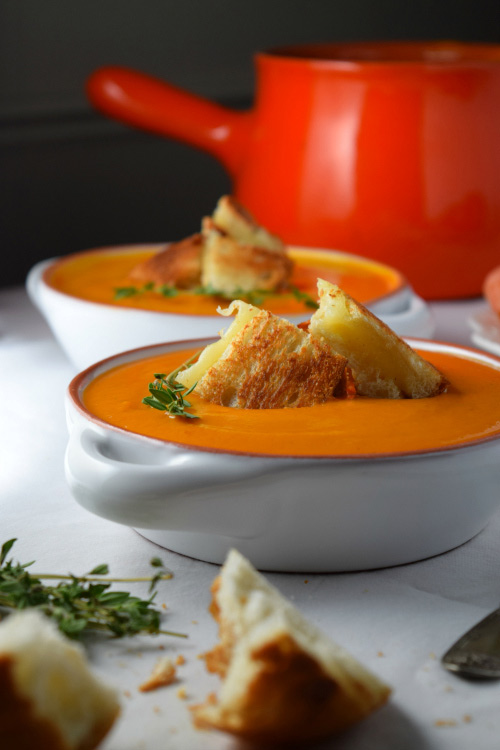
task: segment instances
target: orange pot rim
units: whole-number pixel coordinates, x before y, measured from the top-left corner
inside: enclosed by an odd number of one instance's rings
[[[280,46],[257,52],[254,56],[256,62],[275,62],[279,60],[281,64],[298,65],[311,64],[318,67],[335,68],[346,66],[353,67],[426,67],[436,67],[443,69],[468,66],[475,67],[483,65],[500,65],[500,44],[491,42],[472,42],[447,39],[443,40],[401,40],[326,42]]]

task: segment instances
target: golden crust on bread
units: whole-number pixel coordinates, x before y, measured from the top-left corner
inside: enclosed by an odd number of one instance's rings
[[[258,224],[250,213],[232,196],[225,195],[220,198],[212,215],[212,219],[215,225],[226,234],[233,238],[237,242],[246,245],[250,245],[281,253],[285,251],[284,245],[280,238],[274,235]]]
[[[361,395],[377,398],[423,398],[437,395],[447,388],[448,383],[438,370],[423,358],[385,324],[362,305],[334,284],[318,279],[318,286],[320,306],[311,319],[308,331],[326,339],[334,350],[345,356],[354,374],[357,392]]]
[[[291,274],[293,263],[286,253],[277,252],[262,247],[240,243],[220,229],[211,219],[205,219],[203,232],[205,239],[201,277],[202,286],[214,289],[228,295],[258,290],[275,291],[285,286]]]
[[[39,715],[34,705],[26,697],[18,693],[13,676],[14,668],[14,663],[12,658],[0,655],[0,750],[94,750],[108,733],[116,717],[118,711],[113,715],[109,715],[96,723],[78,744],[69,744],[62,734],[59,728],[45,717]]]
[[[24,610],[8,617],[0,626],[0,749],[8,750],[94,750],[111,728],[119,712],[116,691],[100,681],[88,669],[82,649],[61,635],[50,621],[36,610]]]
[[[200,728],[215,728],[256,742],[269,743],[309,743],[323,739],[348,727],[365,717],[387,701],[391,690],[343,649],[321,633],[310,623],[236,551],[232,550],[212,588],[213,599],[211,611],[219,625],[219,644],[206,655],[207,668],[219,674],[224,680],[218,697],[210,695],[205,703],[192,709],[195,725]]]
[[[134,267],[128,277],[132,280],[143,283],[153,282],[158,285],[174,286],[180,289],[188,289],[198,286],[200,282],[203,245],[203,236],[199,233],[186,238],[181,241],[168,245],[164,250],[157,253],[142,263]]]
[[[237,291],[248,292],[257,290],[278,291],[285,285],[291,273],[293,262],[288,256],[281,240],[256,223],[248,211],[231,196],[223,196],[218,203],[212,217],[205,217],[202,222],[202,232],[170,245],[150,258],[134,267],[129,275],[130,281],[172,286],[181,289],[193,289],[201,285],[214,291],[232,295]]]
[[[264,310],[260,310],[231,339],[217,360],[211,365],[197,382],[196,391],[205,400],[225,406],[240,408],[263,409],[311,406],[325,401],[330,397],[341,378],[346,362],[344,357],[337,355],[325,341],[317,337],[309,335],[292,324]],[[186,386],[181,373],[178,379]]]
[[[3,654],[0,658],[0,747],[4,750],[31,750],[35,748],[39,750],[67,750],[68,746],[64,742],[60,732],[49,721],[36,715],[33,707],[29,701],[17,692],[13,676],[13,659]]]
[[[234,300],[227,309],[217,308],[217,312],[223,316],[228,317],[236,312],[236,316],[227,330],[220,332],[220,339],[211,344],[207,345],[200,353],[196,362],[186,369],[179,372],[176,377],[176,380],[187,388],[193,388],[202,378],[211,366],[223,355],[230,343],[252,318],[260,313],[260,309],[254,306],[240,300]]]

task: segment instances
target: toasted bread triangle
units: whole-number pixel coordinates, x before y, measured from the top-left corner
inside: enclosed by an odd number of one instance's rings
[[[197,383],[196,393],[206,400],[226,406],[257,409],[311,406],[326,401],[333,393],[342,376],[346,362],[344,358],[332,351],[331,347],[322,339],[308,334],[292,324],[270,313],[236,300],[223,314],[230,314],[235,310],[239,311],[235,322],[219,341],[205,349],[197,363],[177,376],[178,381],[187,387]]]
[[[256,222],[254,218],[234,197],[226,195],[220,198],[212,215],[212,220],[216,226],[239,243],[257,247],[284,254],[285,248],[281,240]]]
[[[197,726],[216,728],[257,742],[270,743],[308,743],[323,739],[352,725],[383,705],[389,697],[390,689],[346,651],[315,628],[237,551],[232,550],[212,587],[213,597],[211,611],[219,625],[220,642],[205,657],[208,671],[217,672],[224,680],[218,698],[213,695],[203,705],[194,707],[193,716]]]
[[[129,275],[131,280],[144,283],[152,282],[159,285],[169,285],[181,289],[190,289],[200,284],[203,244],[203,238],[200,232],[180,241],[167,245],[165,249],[155,254],[143,262],[134,267]]]
[[[61,635],[52,621],[36,609],[25,609],[6,618],[0,627],[0,747],[4,750],[19,748],[35,748],[39,750],[92,750],[98,746],[113,724],[119,712],[118,692],[104,683],[90,671],[82,648]]]
[[[257,245],[245,244],[226,233],[210,219],[205,219],[203,224],[204,246],[201,281],[204,288],[212,288],[227,295],[235,296],[242,293],[254,291],[277,291],[285,286],[291,274],[293,263],[285,252],[279,252]]]
[[[423,398],[437,395],[447,388],[448,383],[435,367],[423,358],[383,322],[362,305],[337,286],[319,278],[318,285],[320,307],[311,318],[309,332],[324,337],[335,351],[345,356],[354,374],[357,392],[362,395],[378,398]]]

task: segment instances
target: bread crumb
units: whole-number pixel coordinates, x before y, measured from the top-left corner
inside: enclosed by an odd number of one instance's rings
[[[167,608],[167,607],[166,603],[162,603],[161,608],[162,606],[162,609],[166,610]]]
[[[170,658],[166,657],[162,657],[156,664],[149,678],[138,687],[141,692],[146,692],[154,690],[160,687],[167,686],[173,683],[176,678],[176,672],[175,667]]]
[[[133,697],[131,695],[131,692],[128,690],[124,690],[123,693],[125,697],[129,698]]]
[[[430,652],[429,657],[431,658],[429,659],[435,660],[436,658],[436,654],[434,652]]]
[[[385,655],[383,651],[378,651],[377,654],[378,657],[384,657]]]
[[[444,689],[446,693],[447,692],[454,692],[454,688],[450,685],[446,685]]]
[[[456,720],[450,719],[439,719],[434,722],[434,726],[437,727],[455,727],[458,725],[457,724]]]
[[[304,579],[304,584],[308,584],[309,582],[309,581],[307,578],[305,581]]]
[[[179,654],[176,659],[175,665],[176,664],[177,666],[181,666],[185,664],[185,657],[181,654]]]
[[[160,644],[158,647],[158,650],[165,650],[165,646],[164,644]]]
[[[187,697],[187,692],[185,687],[180,687],[177,691],[177,697],[182,700],[186,700],[188,696]]]
[[[161,710],[159,706],[155,706],[154,705],[153,710],[156,714],[161,714]]]
[[[472,721],[472,716],[468,714],[467,714],[463,716],[463,722],[466,723],[471,723]]]
[[[193,624],[197,625],[198,623],[198,621],[196,620],[192,620],[192,624]]]

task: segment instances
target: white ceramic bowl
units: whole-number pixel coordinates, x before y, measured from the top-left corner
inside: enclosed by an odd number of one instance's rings
[[[125,350],[166,341],[182,340],[195,337],[215,336],[225,324],[219,315],[185,315],[132,308],[94,302],[78,298],[57,290],[47,283],[47,278],[52,266],[60,259],[51,259],[39,263],[31,269],[27,279],[27,288],[30,298],[44,316],[61,346],[76,368],[80,370],[104,358]],[[431,337],[434,331],[434,323],[427,305],[402,278],[402,284],[393,292],[373,300],[368,307],[400,335],[405,336]],[[289,317],[296,324],[310,318],[310,311]],[[103,248],[103,253],[112,250],[117,252],[134,251],[134,245],[114,248]],[[340,259],[357,257],[341,253],[334,253]],[[320,251],[314,250],[331,256],[333,251]],[[141,245],[140,249],[146,249],[148,245]],[[161,248],[157,245],[150,248]]]
[[[481,439],[470,444],[446,449],[360,457],[295,458],[204,450],[140,436],[106,424],[88,412],[80,399],[86,386],[100,374],[117,365],[189,346],[198,348],[209,342],[200,340],[144,348],[113,357],[86,370],[73,380],[67,394],[67,410],[70,438],[65,461],[67,482],[78,503],[97,515],[134,528],[149,539],[172,550],[209,562],[222,563],[229,548],[236,547],[261,569],[288,571],[343,571],[376,568],[410,562],[441,553],[463,543],[481,531],[500,504],[500,438]],[[444,351],[486,363],[500,373],[500,359],[480,352],[438,342],[409,340],[422,351]]]

